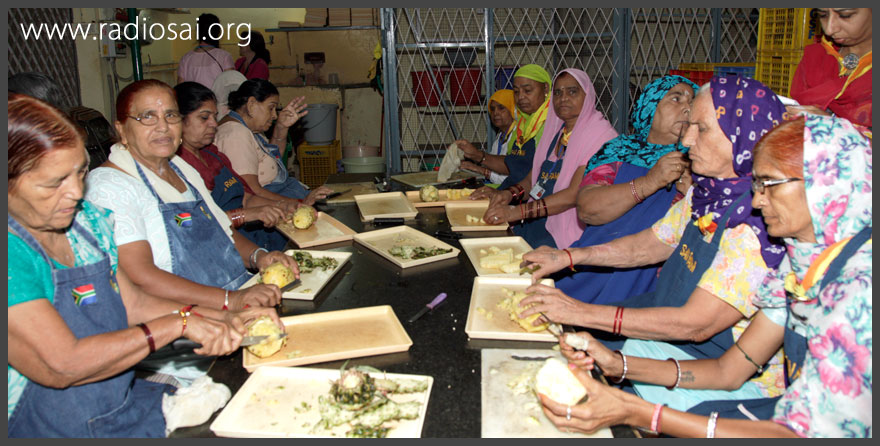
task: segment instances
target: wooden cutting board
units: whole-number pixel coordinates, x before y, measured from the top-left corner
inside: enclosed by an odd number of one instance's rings
[[[419,188],[426,185],[448,184],[449,183],[479,176],[478,174],[467,171],[460,171],[453,173],[449,180],[445,182],[439,182],[437,178],[439,173],[435,171],[426,171],[424,172],[419,172],[396,175],[392,175],[390,178],[401,183],[415,188]]]
[[[554,343],[558,342],[557,338],[545,329],[537,332],[529,332],[524,329],[516,322],[510,319],[509,312],[497,306],[500,301],[508,296],[503,292],[505,288],[514,292],[523,291],[531,285],[531,277],[498,277],[476,276],[474,280],[469,310],[465,328],[466,333],[473,339],[492,339],[522,341],[550,342]],[[544,278],[539,283],[549,286],[554,286],[554,280]],[[482,308],[490,317],[485,316],[478,308]]]
[[[379,193],[374,183],[370,182],[363,182],[359,183],[342,183],[326,184],[325,186],[331,189],[335,192],[348,191],[336,197],[327,200],[327,204],[338,204],[351,203],[355,202],[354,195],[366,195]]]
[[[288,334],[288,342],[278,353],[266,358],[260,358],[250,353],[246,348],[243,352],[243,366],[250,372],[261,366],[288,366],[312,364],[350,358],[376,355],[396,352],[407,351],[413,343],[391,307],[387,305],[316,313],[280,318]]]
[[[314,426],[321,420],[318,398],[329,395],[331,381],[339,378],[339,370],[293,367],[261,367],[250,376],[209,427],[217,436],[242,438],[259,437],[343,437],[350,426],[347,422],[328,431]],[[427,382],[427,391],[408,394],[391,394],[390,398],[396,402],[418,401],[421,405],[418,418],[410,420],[389,421],[384,424],[390,429],[387,435],[391,438],[419,438],[421,434],[433,382],[432,376],[398,374],[372,373],[373,378],[418,380]]]
[[[489,206],[489,200],[482,201],[454,202],[450,202],[445,205],[445,209],[452,231],[462,232],[467,231],[507,231],[510,225],[506,222],[493,225],[484,223],[482,220]],[[480,219],[476,222],[469,222],[468,217]]]
[[[295,228],[290,221],[284,221],[276,225],[277,230],[283,234],[292,241],[300,248],[304,248],[350,240],[357,233],[344,224],[327,214],[319,211],[315,223],[309,228],[304,230]]]
[[[549,349],[482,349],[481,376],[481,401],[482,405],[481,436],[487,438],[613,438],[610,428],[603,428],[592,434],[570,433],[562,432],[546,418],[541,408],[540,401],[533,392],[516,393],[508,384],[526,379],[527,374],[535,373],[543,365],[543,361],[523,361],[511,359],[512,354],[534,357],[553,356],[565,362],[561,354]]]
[[[417,216],[418,211],[402,192],[387,192],[387,193],[364,195],[356,195],[355,199],[363,221],[371,221],[377,218],[399,218],[412,219]]]

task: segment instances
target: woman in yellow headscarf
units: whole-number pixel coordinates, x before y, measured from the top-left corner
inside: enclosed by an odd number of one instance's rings
[[[509,89],[497,90],[490,98],[488,104],[489,117],[493,126],[498,129],[498,133],[488,149],[487,159],[483,162],[483,166],[493,165],[497,168],[503,168],[505,173],[498,173],[489,167],[482,167],[471,161],[463,160],[460,167],[469,170],[480,173],[489,179],[489,183],[497,186],[507,178],[506,167],[503,163],[503,157],[509,153],[510,143],[514,137],[516,128],[514,124],[517,116],[513,91]],[[482,158],[481,151],[478,157]]]
[[[491,155],[477,149],[464,139],[456,142],[466,158],[473,160],[495,172],[508,175],[497,189],[501,190],[519,182],[530,172],[535,151],[543,130],[548,111],[551,81],[549,73],[538,65],[528,64],[516,71],[513,80],[513,88],[517,117],[506,155]],[[496,190],[488,187],[483,187],[472,193],[472,199],[483,199],[489,197]]]

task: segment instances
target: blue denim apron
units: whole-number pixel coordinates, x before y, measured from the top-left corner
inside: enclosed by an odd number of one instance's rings
[[[560,277],[556,280],[556,287],[568,295],[582,302],[598,304],[613,304],[633,296],[653,291],[657,281],[658,265],[630,268],[611,268],[580,265],[576,267],[578,272],[566,274],[567,269],[561,271]],[[633,234],[645,229],[665,215],[677,193],[674,189],[666,190],[662,188],[615,220],[599,226],[587,226],[579,240],[575,241],[570,247],[585,247],[606,243],[621,237]],[[613,184],[626,184],[631,180],[645,175],[650,169],[626,163],[622,163]]]
[[[536,150],[537,138],[533,138],[525,142],[522,146],[517,146],[515,140],[510,152],[504,158],[504,162],[508,169],[509,173],[506,179],[499,185],[498,190],[506,189],[522,180],[531,171],[534,155]]]
[[[219,173],[214,176],[214,187],[211,193],[212,198],[219,207],[225,211],[242,208],[245,191],[243,186],[228,168],[222,162],[221,158],[209,150],[202,151],[217,159],[221,164],[221,169]]]
[[[157,200],[168,239],[172,263],[172,273],[183,278],[202,285],[235,291],[252,277],[247,271],[235,246],[215,218],[197,189],[188,182],[182,172],[172,163],[168,163],[193,194],[195,201],[166,204],[158,195],[146,177],[140,165],[136,163],[137,170],[143,182]],[[173,376],[185,386],[195,379],[206,374],[215,358],[193,353],[194,343],[181,339],[155,351],[136,366],[140,369]]]
[[[210,194],[215,202],[225,211],[242,208],[245,191],[243,186],[231,171],[222,162],[219,156],[209,151],[204,151],[221,162],[222,167],[220,171],[214,178],[214,187]],[[260,247],[273,251],[283,250],[287,243],[287,238],[273,228],[265,228],[258,222],[248,224],[238,229],[239,233],[246,237]]]
[[[32,381],[28,382],[8,422],[8,437],[165,437],[165,422],[161,407],[163,393],[174,393],[174,387],[135,379],[134,370],[130,369],[115,376],[96,382],[60,389],[46,387]],[[41,256],[51,269],[55,291],[53,305],[74,335],[78,339],[128,328],[127,315],[107,254],[99,262],[77,267],[59,269],[29,232],[10,216],[7,223],[16,234]],[[74,221],[72,230],[77,230],[88,243],[100,250],[98,243],[90,233]],[[79,302],[75,300],[79,291]]]
[[[739,401],[708,401],[692,408],[689,412],[705,415],[717,410],[722,417],[735,418],[745,418],[737,406],[741,404],[759,419],[766,420],[773,416],[776,404],[781,397]],[[798,377],[806,356],[807,346],[807,341],[805,337],[794,330],[788,320],[792,317],[791,300],[786,292],[788,310],[783,345],[785,377],[785,384],[788,388]],[[820,286],[822,290],[838,277],[846,263],[858,250],[865,243],[871,239],[872,226],[868,226],[850,240],[828,267]]]
[[[286,167],[281,158],[280,150],[277,145],[270,144],[261,133],[253,133],[255,140],[262,151],[267,155],[274,159],[277,165],[277,173],[275,179],[270,183],[263,186],[263,188],[269,191],[289,198],[302,199],[306,197],[309,192],[306,186],[300,182],[295,178],[290,177]],[[242,117],[234,111],[230,111],[228,115],[246,127],[247,126]]]
[[[223,229],[211,213],[205,201],[195,187],[190,184],[176,165],[168,163],[193,194],[195,201],[166,204],[156,192],[146,177],[140,165],[136,163],[137,170],[143,182],[157,200],[167,235],[171,254],[173,274],[203,285],[231,290],[236,290],[252,276],[246,270],[240,255]]]
[[[534,248],[544,245],[557,249],[555,240],[546,228],[547,217],[541,217],[528,220],[521,225],[512,225],[512,231],[517,235],[521,236]],[[544,190],[544,197],[551,195],[558,178],[553,178],[553,174],[559,174],[562,166],[562,157],[553,162],[549,161],[549,156],[555,147],[562,132],[562,127],[555,135],[549,147],[545,160],[542,164],[536,184],[539,184]],[[530,192],[526,190],[526,198]],[[565,151],[565,145],[562,150]],[[562,153],[564,158],[565,152]]]
[[[628,308],[669,307],[680,307],[686,304],[705,272],[712,264],[719,248],[728,221],[733,211],[742,200],[751,198],[748,191],[733,202],[717,224],[718,231],[712,238],[712,242],[704,242],[700,229],[692,222],[688,223],[676,250],[665,262],[660,272],[655,291],[630,298],[619,303],[619,305]],[[695,343],[684,341],[673,341],[668,343],[697,358],[718,358],[733,345],[732,329],[725,329],[706,341]]]
[[[807,341],[805,337],[791,329],[788,319],[792,317],[793,312],[789,295],[786,292],[786,299],[789,310],[787,314],[786,329],[784,337],[785,375],[786,387],[799,377],[800,369],[803,364],[807,348]],[[838,277],[846,263],[861,247],[866,242],[872,238],[872,226],[868,226],[855,235],[843,248],[836,258],[832,260],[821,282],[820,289],[824,288]]]

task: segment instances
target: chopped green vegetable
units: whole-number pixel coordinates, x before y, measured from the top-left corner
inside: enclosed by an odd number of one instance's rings
[[[300,269],[300,273],[308,273],[316,269],[320,269],[324,271],[338,267],[338,260],[331,257],[325,257],[315,258],[309,252],[295,251],[294,257]]]
[[[434,256],[451,252],[453,249],[446,249],[435,247],[429,249],[420,246],[402,245],[392,247],[389,251],[393,256],[405,259],[420,259]]]

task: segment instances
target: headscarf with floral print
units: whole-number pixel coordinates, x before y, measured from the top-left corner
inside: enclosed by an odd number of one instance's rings
[[[803,436],[829,436],[836,437],[859,436],[870,435],[870,416],[872,404],[871,379],[871,361],[872,317],[871,313],[872,251],[870,242],[861,247],[847,262],[841,274],[825,288],[820,288],[821,277],[801,295],[806,301],[792,303],[788,308],[793,317],[788,318],[788,326],[807,338],[808,354],[797,378],[777,405],[773,421],[789,426]],[[786,306],[786,279],[794,275],[797,281],[802,281],[810,267],[826,249],[853,236],[872,223],[872,142],[845,118],[805,115],[803,175],[806,198],[817,243],[802,242],[792,238],[784,238],[790,262],[783,262],[777,271],[772,272],[758,289],[755,304],[765,309]]]
[[[708,220],[718,220],[739,196],[750,193],[753,158],[752,150],[759,139],[781,121],[786,108],[770,89],[758,81],[738,76],[716,76],[711,79],[710,88],[717,120],[724,134],[732,143],[734,172],[738,177],[722,179],[693,174],[694,184],[692,215],[702,229],[713,227],[704,223]],[[728,229],[745,223],[751,226],[761,245],[761,254],[768,267],[775,268],[781,261],[784,255],[784,249],[780,242],[768,237],[762,217],[752,209],[750,200],[744,198],[734,211],[727,224]]]

